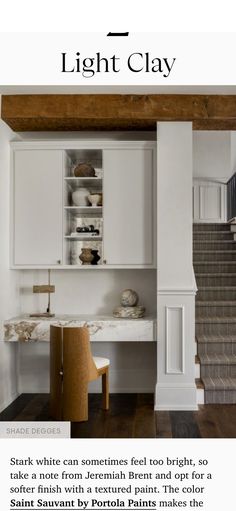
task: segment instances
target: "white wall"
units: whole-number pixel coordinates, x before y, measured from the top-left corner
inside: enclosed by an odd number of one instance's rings
[[[124,288],[134,288],[140,296],[140,303],[146,307],[147,314],[156,315],[156,270],[108,270],[100,271],[92,270],[85,271],[69,270],[51,271],[51,283],[56,285],[56,292],[51,297],[52,310],[57,314],[111,314],[115,306],[119,304],[120,294]],[[92,347],[94,355],[107,356],[111,361],[111,369],[110,382],[111,392],[135,392],[139,391],[154,392],[156,377],[156,343],[110,343],[94,343]],[[49,388],[48,368],[49,358],[49,346],[44,343],[19,345],[19,392],[48,392]],[[20,273],[20,305],[22,314],[45,310],[47,303],[47,296],[33,295],[32,290],[33,284],[47,283],[47,272],[39,270],[31,271],[22,271]],[[155,139],[155,133],[151,132],[137,133],[108,132],[104,133],[91,132],[57,133],[20,133],[21,138],[25,140],[36,139],[96,139],[100,138],[114,140],[150,140]],[[91,390],[98,391],[98,383],[91,384]]]
[[[9,404],[16,395],[17,391],[17,378],[16,355],[17,346],[3,342],[3,321],[8,318],[17,314],[20,310],[19,295],[19,271],[14,272],[9,270],[9,181],[10,177],[9,146],[9,141],[15,138],[14,133],[0,120],[0,238],[1,242],[0,259],[0,410]]]
[[[188,122],[159,122],[157,127],[157,266],[157,377],[155,404],[156,410],[189,410],[196,409],[196,393],[194,367],[195,339],[194,333],[195,327],[195,283],[192,265],[192,124]]]
[[[231,173],[234,174],[232,173],[236,172],[236,131],[231,131]]]
[[[51,303],[53,311],[57,314],[112,314],[113,309],[120,304],[120,295],[123,289],[128,288],[133,288],[138,292],[140,299],[140,303],[146,307],[147,314],[156,314],[156,270],[111,270],[107,269],[103,270],[51,270],[51,283],[56,285],[55,294],[51,294]],[[32,286],[35,284],[42,284],[47,283],[48,276],[47,271],[41,270],[22,270],[20,279],[21,307],[21,312],[25,314],[45,310],[47,305],[47,296],[32,293]]]
[[[229,179],[232,173],[231,152],[231,131],[193,131],[193,178],[208,178]],[[236,143],[234,155],[236,156]]]
[[[52,310],[57,314],[111,314],[115,306],[119,304],[121,290],[125,288],[133,288],[138,292],[141,304],[145,305],[147,314],[156,315],[156,270],[104,270],[59,270],[51,272],[51,283],[56,285],[56,292],[51,297]],[[92,343],[92,350],[94,355],[107,357],[111,360],[110,383],[111,392],[154,392],[156,377],[156,343]],[[41,343],[20,345],[19,360],[19,392],[49,392],[49,344]],[[47,271],[21,271],[20,281],[21,305],[21,312],[25,314],[45,310],[47,303],[47,296],[33,295],[32,285],[47,282]],[[100,390],[99,382],[94,382],[91,386],[91,392]]]
[[[158,218],[157,237],[158,241],[157,245],[158,255],[157,263],[158,269],[158,288],[168,287],[172,290],[174,287],[183,288],[191,286],[192,280],[192,160],[192,127],[191,123],[158,123],[157,136],[158,140],[157,149],[157,175],[158,179],[157,186],[157,214]]]

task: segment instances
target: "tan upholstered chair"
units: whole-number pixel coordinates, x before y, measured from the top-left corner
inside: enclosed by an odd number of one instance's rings
[[[108,382],[109,370],[109,359],[97,357],[93,357],[91,352],[89,330],[85,327],[63,327],[51,325],[50,330],[50,411],[52,416],[58,420],[65,420],[78,422],[88,420],[88,383],[102,376],[102,406],[104,410],[109,410],[109,386]]]

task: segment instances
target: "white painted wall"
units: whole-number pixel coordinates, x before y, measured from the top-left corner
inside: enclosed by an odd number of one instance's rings
[[[231,173],[232,175],[235,171],[236,173],[236,131],[231,131]]]
[[[194,369],[195,339],[195,283],[192,265],[192,124],[187,122],[183,123],[175,122],[159,122],[157,126],[157,264],[157,378],[155,401],[155,408],[159,410],[182,410],[196,409],[196,394]]]
[[[231,131],[193,131],[193,177],[196,178],[229,179],[232,173],[231,152]],[[236,143],[234,155],[236,160]]]
[[[157,149],[157,174],[158,178],[157,187],[157,213],[158,219],[157,236],[158,240],[157,244],[158,254],[157,264],[158,268],[158,286],[160,289],[164,287],[172,289],[176,287],[181,288],[185,288],[192,285],[192,127],[191,123],[164,123],[158,123],[157,136],[158,140]]]
[[[156,314],[156,270],[100,270],[56,270],[51,272],[51,283],[56,285],[56,292],[51,297],[52,310],[57,314],[112,314],[113,308],[119,304],[121,290],[125,288],[133,288],[139,293],[140,303],[146,307],[147,314]],[[111,362],[110,381],[111,392],[153,392],[156,379],[156,343],[92,343],[93,355],[109,357]],[[49,344],[41,343],[20,345],[19,362],[19,392],[48,392],[49,388]],[[47,302],[47,297],[42,295],[32,295],[32,285],[47,282],[47,272],[42,270],[22,271],[20,281],[21,305],[21,313],[27,313],[45,310]],[[100,389],[99,382],[94,382],[91,386],[90,391],[96,391]]]
[[[236,138],[234,132],[226,131],[195,131],[193,134],[193,195],[194,199],[193,210],[193,218],[194,222],[208,222],[219,223],[227,221],[227,188],[226,183],[236,169]]]
[[[9,141],[16,137],[14,133],[0,120],[0,238],[1,242],[0,259],[0,410],[7,406],[16,396],[17,392],[17,378],[16,355],[17,346],[3,342],[3,321],[8,318],[17,314],[20,310],[19,293],[19,271],[13,272],[9,270],[9,195],[10,163]]]
[[[51,303],[53,311],[57,314],[111,314],[115,306],[119,305],[121,291],[126,288],[132,288],[136,290],[140,297],[140,304],[143,304],[146,308],[147,313],[156,314],[156,270],[111,270],[107,269],[103,270],[95,270],[51,270],[51,283],[56,285],[55,294],[51,294]],[[28,313],[46,310],[47,302],[47,296],[38,294],[32,294],[32,288],[33,284],[42,284],[47,283],[48,276],[46,270],[22,270],[20,281],[21,305],[21,313]]]
[[[51,281],[56,287],[56,293],[51,298],[52,308],[55,313],[60,314],[111,314],[114,307],[119,304],[120,293],[125,288],[134,288],[140,296],[140,303],[145,306],[148,314],[156,315],[156,270],[105,270],[101,271],[91,270],[86,271],[66,270],[51,272]],[[156,347],[155,343],[123,344],[114,343],[110,344],[97,343],[92,345],[94,355],[107,356],[111,361],[110,387],[112,392],[135,392],[139,391],[153,392],[156,379]],[[47,392],[49,388],[48,370],[49,354],[49,346],[42,343],[32,345],[21,345],[19,355],[19,392]],[[132,132],[128,133],[116,132],[99,133],[91,132],[87,133],[76,132],[72,133],[20,133],[22,140],[43,139],[85,139],[134,140],[151,140],[155,139],[155,133],[142,133]],[[44,310],[46,306],[46,297],[32,294],[32,285],[47,282],[47,271],[20,271],[21,314]],[[99,383],[93,382],[90,389],[96,392],[99,388]]]

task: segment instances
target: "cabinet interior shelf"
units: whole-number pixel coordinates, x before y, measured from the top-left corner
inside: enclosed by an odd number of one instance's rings
[[[92,215],[101,213],[102,211],[102,206],[98,206],[94,207],[90,206],[65,206],[64,209],[69,212],[75,214],[73,215],[78,216],[81,214],[88,214],[88,213]]]
[[[73,241],[79,241],[77,242],[86,241],[102,241],[102,237],[100,236],[80,236],[82,237],[67,235],[63,238]]]
[[[95,182],[102,181],[102,178],[97,176],[91,177],[80,177],[68,176],[70,177],[66,177],[63,179],[67,182],[84,182],[82,181]]]

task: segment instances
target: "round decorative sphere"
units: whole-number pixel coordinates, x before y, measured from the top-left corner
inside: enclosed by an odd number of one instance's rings
[[[132,307],[137,306],[139,298],[137,292],[131,289],[126,289],[122,292],[121,297],[121,305],[124,307]]]

